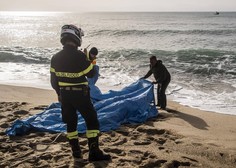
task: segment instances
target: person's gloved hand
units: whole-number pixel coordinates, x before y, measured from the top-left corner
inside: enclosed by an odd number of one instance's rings
[[[157,82],[156,81],[152,81],[152,84],[157,84]]]

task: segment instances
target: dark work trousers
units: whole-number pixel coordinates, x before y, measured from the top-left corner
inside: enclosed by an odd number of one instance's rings
[[[95,110],[90,98],[90,94],[88,86],[84,86],[83,85],[82,90],[71,90],[60,90],[61,94],[62,114],[62,119],[67,125],[67,132],[72,132],[77,131],[77,127],[78,119],[77,110],[78,110],[84,119],[87,127],[87,130],[99,130],[99,124],[96,111]]]
[[[160,89],[159,87],[159,92],[157,96],[158,96],[158,103],[160,104],[160,108],[162,109],[166,109],[167,101],[165,92],[167,87],[168,86],[170,82],[170,78],[169,78],[162,83],[161,84]]]

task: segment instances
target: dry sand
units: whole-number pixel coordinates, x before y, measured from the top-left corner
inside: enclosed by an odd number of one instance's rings
[[[5,129],[11,126],[12,122],[17,119],[22,119],[34,114],[42,111],[44,108],[57,100],[54,91],[23,87],[0,85],[0,167],[66,167],[111,167],[130,168],[134,167],[145,168],[156,168],[160,167],[164,168],[191,167],[214,168],[236,168],[236,116],[219,114],[211,112],[207,112],[180,105],[178,103],[169,101],[167,111],[159,111],[158,117],[152,119],[142,124],[134,125],[124,125],[117,130],[104,133],[100,135],[100,147],[112,156],[112,162],[87,162],[88,153],[87,140],[83,134],[79,138],[85,161],[79,161],[72,158],[70,148],[66,138],[65,134],[33,133],[23,136],[11,137],[5,136]]]

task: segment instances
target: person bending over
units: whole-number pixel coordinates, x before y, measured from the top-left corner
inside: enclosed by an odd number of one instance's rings
[[[147,73],[143,78],[145,79],[152,75],[153,74],[156,81],[152,83],[154,84],[158,84],[157,91],[157,102],[158,100],[157,106],[160,106],[161,109],[165,110],[167,105],[166,95],[165,93],[166,89],[169,84],[171,80],[171,76],[166,67],[163,65],[161,60],[157,60],[156,56],[151,56],[150,59],[150,69]]]

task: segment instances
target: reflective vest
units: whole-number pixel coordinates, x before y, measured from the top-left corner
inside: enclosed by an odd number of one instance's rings
[[[93,66],[84,53],[76,48],[77,47],[69,46],[64,46],[63,50],[62,50],[54,55],[51,60],[51,65],[50,69],[51,77],[51,83],[53,88],[57,91],[59,91],[59,87],[68,86],[88,85],[88,83],[86,77],[93,77],[94,73]]]
[[[86,54],[88,60],[94,65],[96,65],[96,59],[95,59],[91,62],[89,54],[89,52],[84,53]]]

